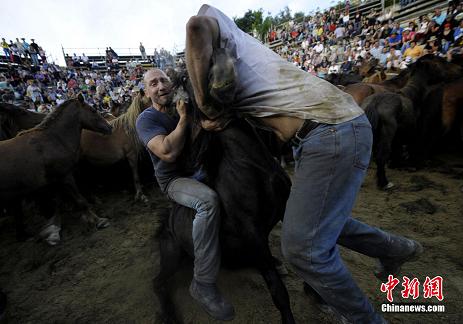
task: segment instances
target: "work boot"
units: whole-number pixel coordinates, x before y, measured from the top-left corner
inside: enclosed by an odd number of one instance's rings
[[[397,243],[400,247],[396,249],[401,252],[398,256],[383,258],[379,258],[379,262],[375,271],[375,276],[382,281],[387,281],[389,275],[397,276],[401,270],[401,266],[406,262],[415,261],[422,254],[424,250],[422,246],[419,242],[401,237],[396,236],[392,236],[393,244]]]
[[[234,309],[232,305],[223,298],[217,287],[215,283],[211,284],[207,283],[201,283],[193,279],[189,289],[191,295],[202,307],[210,316],[217,320],[225,321],[229,321],[233,319],[235,315]]]

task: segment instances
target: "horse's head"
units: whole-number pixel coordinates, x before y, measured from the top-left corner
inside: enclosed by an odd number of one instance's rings
[[[211,96],[218,104],[225,105],[232,103],[236,94],[238,82],[237,81],[237,75],[235,69],[235,64],[234,60],[230,54],[226,49],[219,48],[214,50],[212,57],[213,64],[210,70],[209,77],[209,93]]]
[[[78,107],[78,117],[81,123],[82,128],[108,135],[112,133],[112,126],[97,112],[98,111],[86,103],[82,94],[79,94],[76,99],[72,99],[73,103]]]

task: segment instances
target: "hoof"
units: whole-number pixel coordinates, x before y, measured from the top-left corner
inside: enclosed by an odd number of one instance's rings
[[[149,202],[149,199],[143,194],[138,194],[135,196],[135,200],[138,201],[142,202],[146,204],[150,203]]]
[[[396,186],[391,182],[389,182],[384,186],[380,188],[385,191],[393,188],[394,187]]]
[[[57,245],[60,241],[60,235],[61,227],[60,227],[56,225],[50,225],[46,227],[39,233],[39,236],[48,244],[52,246],[53,246]]]
[[[96,223],[96,228],[99,230],[106,228],[110,226],[110,223],[108,219],[106,218],[99,218]]]

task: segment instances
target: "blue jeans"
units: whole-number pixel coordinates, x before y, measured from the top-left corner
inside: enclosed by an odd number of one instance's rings
[[[193,223],[192,234],[194,249],[194,279],[203,283],[215,283],[217,278],[220,266],[220,250],[219,241],[220,217],[220,204],[218,196],[213,190],[206,185],[192,178],[178,178],[173,180],[168,184],[167,193],[169,198],[181,205],[194,209],[196,213]]]
[[[338,244],[372,257],[382,257],[392,253],[389,234],[352,218],[351,213],[356,197],[366,173],[370,158],[372,143],[372,132],[368,119],[363,115],[350,121],[335,125],[322,124],[310,132],[295,149],[295,172],[290,196],[287,203],[282,232],[282,253],[299,275],[329,304],[340,314],[355,323],[380,323],[382,319],[374,310],[368,299],[357,285],[340,258]]]
[[[33,66],[34,65],[38,66],[39,64],[38,55],[36,53],[32,53],[30,54],[33,62]]]

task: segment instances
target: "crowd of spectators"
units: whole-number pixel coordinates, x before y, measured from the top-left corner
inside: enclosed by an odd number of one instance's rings
[[[451,1],[447,10],[436,9],[431,13],[406,22],[405,26],[393,20],[389,12],[381,16],[377,10],[371,10],[365,17],[357,9],[352,16],[347,8],[339,12],[334,8],[307,18],[300,22],[289,21],[282,26],[269,32],[269,44],[280,44],[273,48],[277,53],[300,68],[323,78],[329,73],[348,73],[363,62],[376,59],[379,65],[385,69],[394,70],[405,68],[410,63],[426,53],[430,53],[451,59],[452,55],[462,53],[463,43],[463,4],[458,1]],[[3,37],[2,46],[5,54],[12,64],[8,65],[8,70],[0,74],[0,100],[27,105],[30,109],[42,112],[48,111],[81,91],[89,104],[103,111],[107,111],[114,105],[130,101],[133,95],[143,88],[143,68],[138,60],[130,60],[120,69],[118,62],[119,57],[111,47],[106,48],[106,70],[101,71],[95,62],[91,62],[83,52],[81,56],[66,56],[67,67],[61,67],[47,62],[44,50],[34,42],[34,38],[29,45],[25,40],[7,43]],[[144,46],[140,42],[140,52],[144,61],[150,61],[152,65],[163,69],[173,64],[173,57],[168,51],[155,49],[153,56],[148,59]]]
[[[389,70],[398,70],[406,68],[408,64],[425,54],[433,54],[451,59],[452,55],[461,54],[463,42],[463,4],[458,1],[450,1],[447,10],[436,9],[429,13],[408,21],[404,24],[394,20],[391,11],[381,15],[378,10],[371,10],[367,15],[363,15],[358,9],[351,13],[348,7],[343,10],[339,11],[334,8],[318,13],[312,17],[308,17],[299,23],[291,21],[269,32],[268,39],[269,44],[279,44],[273,48],[278,54],[302,69],[324,78],[329,73],[348,73],[356,66],[373,59],[378,60],[379,66]]]
[[[143,87],[142,79],[144,71],[140,65],[135,67],[129,66],[116,71],[101,71],[85,69],[62,68],[54,64],[45,63],[37,67],[30,68],[23,66],[9,66],[8,71],[0,73],[0,101],[13,103],[25,106],[32,110],[46,113],[52,110],[54,106],[58,105],[80,92],[84,95],[87,103],[102,111],[109,111],[113,105],[131,101],[132,97]]]

